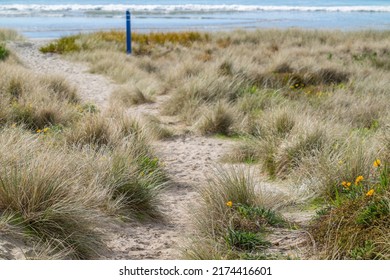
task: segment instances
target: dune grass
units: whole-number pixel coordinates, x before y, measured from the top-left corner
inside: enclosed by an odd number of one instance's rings
[[[122,104],[126,107],[154,101],[154,95],[168,95],[161,107],[163,114],[176,116],[194,132],[209,136],[218,135],[240,139],[239,144],[225,158],[234,162],[254,164],[271,179],[292,185],[305,197],[320,200],[322,209],[309,230],[319,247],[318,258],[335,259],[388,259],[389,246],[388,215],[388,166],[390,158],[389,133],[389,60],[389,31],[308,31],[289,29],[276,30],[239,31],[211,34],[193,32],[134,34],[134,55],[125,55],[124,33],[116,31],[83,34],[62,38],[43,47],[40,51],[64,54],[70,59],[88,62],[92,72],[106,75],[123,87],[110,98],[111,104]],[[96,179],[88,172],[90,180],[83,178],[83,186],[109,186],[104,200],[98,194],[94,200],[102,209],[120,209],[130,206],[135,216],[143,216],[142,208],[153,217],[159,216],[154,212],[157,202],[155,192],[163,181],[158,162],[150,152],[145,134],[126,121],[119,125],[113,116],[79,110],[82,106],[72,92],[58,77],[44,78],[38,81],[18,65],[11,65],[4,57],[8,69],[0,74],[0,126],[22,126],[43,138],[49,135],[44,130],[60,131],[60,142],[67,147],[91,155],[102,174]],[[194,218],[196,237],[192,247],[188,249],[186,257],[198,259],[254,258],[268,246],[264,229],[274,227],[271,217],[279,217],[270,207],[259,202],[250,178],[239,171],[219,170],[208,186],[200,190],[201,204]],[[139,203],[130,200],[133,191],[146,200]],[[372,163],[381,159],[381,166],[373,169]],[[127,146],[126,141],[140,144]],[[360,175],[365,179],[355,184]]]
[[[163,218],[159,208],[159,192],[168,180],[159,161],[153,153],[144,127],[117,108],[101,113],[95,105],[82,103],[75,88],[63,77],[39,74],[25,68],[15,61],[5,57],[0,68],[0,231],[27,246],[26,259],[98,259],[107,253],[102,232],[105,225],[101,222],[109,216],[116,216],[128,221]]]
[[[389,162],[389,83],[390,79],[389,64],[390,59],[388,31],[359,31],[351,32],[329,31],[308,31],[289,29],[277,30],[239,31],[213,34],[173,33],[134,34],[134,56],[124,55],[124,33],[115,31],[78,36],[73,42],[80,48],[67,55],[72,59],[84,61],[91,65],[92,71],[106,75],[128,88],[132,86],[140,91],[136,94],[124,90],[112,96],[112,103],[117,99],[130,105],[145,102],[145,98],[157,94],[164,94],[169,96],[162,106],[162,112],[167,115],[177,116],[194,132],[209,136],[223,135],[241,140],[224,159],[231,162],[258,164],[258,168],[272,180],[290,182],[306,198],[320,199],[327,210],[326,215],[314,221],[315,237],[321,248],[320,258],[387,258],[388,246],[388,233],[386,221],[380,217],[375,225],[368,227],[366,235],[348,236],[349,230],[362,227],[340,213],[356,213],[382,211],[387,197],[386,191],[378,192],[368,199],[363,193],[352,200],[340,199],[340,186],[342,182],[353,182],[357,177],[372,178],[364,188],[374,187],[379,184],[372,173],[372,161],[380,158],[384,164]],[[225,228],[218,223],[209,230],[216,235],[198,234],[203,246],[197,246],[193,254],[197,258],[228,258],[238,236],[244,240],[256,237],[242,233],[241,229],[227,233]],[[218,212],[218,218],[209,217],[209,221],[222,221],[227,224],[227,199],[225,190],[218,192],[222,200],[210,200],[205,207],[211,215]],[[327,241],[323,238],[329,231],[337,235]],[[329,228],[325,225],[339,223],[339,228]],[[217,193],[221,182],[211,186]],[[230,238],[230,247],[226,245],[226,238]],[[109,54],[110,60],[103,58]],[[378,238],[374,237],[374,227]],[[327,242],[339,238],[337,242]],[[250,203],[250,207],[258,207]]]
[[[265,251],[271,244],[267,239],[267,233],[271,231],[272,227],[282,227],[288,225],[283,217],[274,210],[268,205],[264,204],[265,198],[261,196],[261,193],[255,190],[255,185],[252,174],[240,168],[223,169],[219,168],[214,173],[209,179],[208,183],[199,189],[200,198],[198,202],[198,206],[193,215],[194,233],[192,242],[184,248],[184,257],[192,259],[248,259],[266,256]]]

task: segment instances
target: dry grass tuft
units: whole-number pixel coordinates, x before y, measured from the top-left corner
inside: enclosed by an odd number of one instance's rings
[[[215,134],[230,135],[234,124],[235,118],[237,114],[227,103],[219,103],[207,110],[202,120],[201,118],[197,127],[201,134],[206,135]]]
[[[255,185],[251,174],[241,169],[226,169],[218,168],[215,172],[213,176],[209,178],[208,184],[202,187],[199,191],[200,197],[198,210],[193,213],[196,240],[184,251],[187,258],[200,259],[225,259],[250,258],[251,254],[261,252],[270,245],[265,236],[266,227],[284,225],[285,221],[280,215],[260,204],[261,199],[255,191]]]
[[[92,104],[81,104],[76,91],[64,78],[57,76],[39,76],[8,59],[0,63],[0,232],[6,234],[11,242],[23,244],[24,257],[28,259],[98,259],[105,251],[102,232],[95,229],[104,227],[101,222],[108,215],[118,215],[130,220],[151,219],[162,218],[159,207],[159,192],[168,180],[158,160],[150,147],[148,134],[143,126],[119,112],[103,114]]]
[[[138,105],[152,102],[150,97],[145,94],[137,87],[130,87],[132,88],[122,86],[112,93],[111,97],[110,98],[112,103],[118,102],[123,106],[130,107],[128,106],[134,105]]]

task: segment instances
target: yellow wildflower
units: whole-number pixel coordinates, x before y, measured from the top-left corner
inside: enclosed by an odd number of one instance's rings
[[[381,162],[380,159],[376,159],[373,164],[374,167],[380,167],[381,166]]]
[[[35,132],[40,133],[43,131],[40,129],[39,129]]]
[[[233,206],[233,202],[232,201],[228,201],[226,204],[226,206],[231,207]]]
[[[49,131],[49,128],[44,128],[43,131],[45,133]]]
[[[362,181],[364,180],[364,177],[360,175],[360,176],[357,177],[355,181],[355,185],[357,185]]]
[[[374,189],[369,190],[366,194],[366,196],[372,196],[374,193],[375,192]]]
[[[347,189],[349,189],[350,185],[351,187],[351,182],[349,182],[343,181],[342,184],[343,187]]]

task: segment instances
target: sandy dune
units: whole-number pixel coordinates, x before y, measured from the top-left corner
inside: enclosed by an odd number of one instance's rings
[[[217,165],[223,154],[227,152],[234,142],[229,140],[204,137],[188,134],[179,133],[176,137],[162,141],[154,141],[153,146],[156,153],[164,164],[166,169],[172,180],[172,184],[161,193],[162,211],[166,218],[160,223],[127,223],[107,218],[106,225],[102,230],[107,237],[106,242],[110,250],[102,259],[180,259],[180,245],[184,238],[191,236],[191,231],[188,214],[191,209],[192,202],[196,200],[196,187],[203,183],[213,166]],[[30,68],[40,74],[57,74],[63,76],[72,84],[78,88],[78,92],[83,101],[91,102],[104,109],[108,107],[108,98],[117,85],[105,77],[89,73],[86,65],[67,61],[57,55],[43,54],[38,50],[43,41],[15,42],[10,46],[26,67]],[[272,251],[283,253],[293,251],[299,256],[302,252],[301,248],[305,240],[305,231],[283,231],[271,234],[272,241],[275,245]],[[128,113],[140,118],[144,114],[150,114],[160,117],[159,106],[165,97],[158,97],[155,103],[143,105],[130,109]],[[262,186],[271,191],[279,191],[288,194],[288,190],[269,183],[259,182]],[[9,248],[7,257],[21,258],[20,252],[8,244]],[[162,122],[174,127],[172,120],[161,117]],[[299,218],[300,214],[289,214],[293,220]],[[0,243],[0,248],[5,245]]]

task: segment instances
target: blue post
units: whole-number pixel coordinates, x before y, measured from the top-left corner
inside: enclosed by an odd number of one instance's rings
[[[131,54],[132,52],[132,47],[131,30],[131,16],[130,11],[127,10],[126,13],[126,38],[127,54]]]

